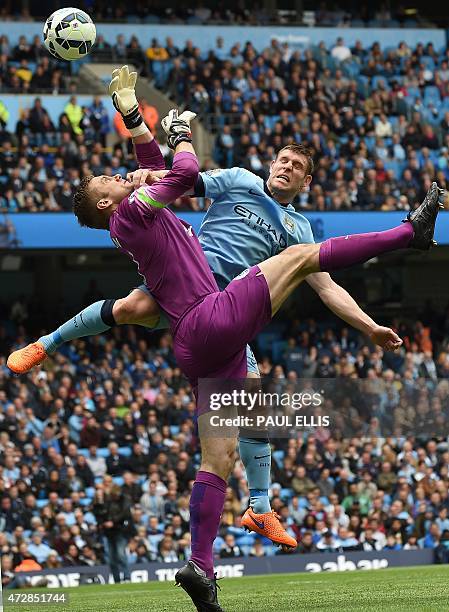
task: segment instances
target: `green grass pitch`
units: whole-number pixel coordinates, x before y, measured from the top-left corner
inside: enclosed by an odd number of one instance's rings
[[[220,582],[222,589],[219,593],[219,601],[226,612],[258,612],[369,611],[433,612],[449,610],[449,566],[426,566],[422,567],[365,571],[307,574],[285,574],[225,579]],[[69,604],[10,605],[6,599],[11,592],[4,591],[4,612],[185,612],[194,612],[194,608],[184,591],[174,587],[172,583],[153,582],[144,584],[130,584],[103,586],[87,586],[68,589]]]

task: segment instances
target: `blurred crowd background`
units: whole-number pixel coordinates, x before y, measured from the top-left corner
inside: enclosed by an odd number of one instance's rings
[[[139,327],[117,327],[104,336],[72,342],[24,378],[12,377],[0,357],[0,491],[0,546],[5,584],[18,582],[16,569],[90,565],[109,560],[108,541],[113,536],[128,563],[182,560],[189,556],[189,493],[200,461],[193,419],[194,403],[191,392],[175,363],[169,334],[151,334]],[[284,332],[278,333],[278,359],[268,350],[258,351],[260,370],[277,389],[292,390],[299,378],[333,379],[337,391],[325,397],[324,413],[337,415],[331,429],[312,428],[273,442],[271,502],[287,530],[299,543],[298,552],[432,548],[439,562],[447,561],[449,546],[449,448],[447,443],[449,383],[449,317],[429,309],[413,324],[397,320],[392,323],[406,341],[398,354],[387,354],[367,344],[363,337],[330,321],[282,321]],[[267,541],[243,530],[239,519],[246,508],[249,494],[242,464],[237,460],[230,480],[219,536],[215,543],[216,558],[282,554]],[[32,339],[20,321],[26,314],[23,302],[15,302],[8,323],[0,327],[0,351],[2,355]],[[352,403],[344,384],[358,380],[364,400]]]
[[[446,186],[449,175],[449,48],[434,48],[432,41],[411,48],[401,41],[394,47],[383,48],[379,41],[366,48],[360,40],[352,48],[346,45],[343,36],[301,52],[275,39],[264,49],[257,49],[249,42],[238,42],[227,48],[219,37],[215,46],[203,54],[190,39],[181,45],[170,38],[164,41],[152,40],[148,48],[142,48],[136,36],[128,40],[120,34],[114,44],[100,36],[91,55],[94,61],[132,63],[175,101],[194,110],[215,138],[212,159],[206,160],[203,168],[243,166],[266,179],[271,161],[280,147],[294,141],[306,142],[312,147],[317,168],[310,191],[301,195],[294,204],[300,210],[392,210],[413,208],[422,198],[433,179]],[[80,105],[75,94],[77,81],[47,55],[39,38],[27,40],[25,36],[13,47],[5,34],[0,37],[0,85],[3,93],[67,93],[67,103],[62,114],[51,117],[38,95],[30,107],[23,108],[14,130],[5,130],[10,110],[0,96],[0,212],[70,210],[72,190],[84,175],[94,173],[125,173],[134,167],[134,159],[119,121],[110,120],[106,101],[97,96],[89,105]],[[155,130],[160,116],[149,100],[141,103],[151,128]],[[201,210],[207,203],[186,199],[177,203],[180,209]],[[168,148],[160,143],[169,162]]]

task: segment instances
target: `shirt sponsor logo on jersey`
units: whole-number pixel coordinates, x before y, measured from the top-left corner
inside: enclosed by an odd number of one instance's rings
[[[260,233],[266,233],[272,240],[278,244],[281,249],[286,248],[287,244],[284,236],[262,217],[257,213],[241,205],[236,205],[234,208],[235,213],[241,217],[244,222],[254,229],[258,229]]]
[[[287,231],[292,235],[294,234],[296,228],[296,224],[294,220],[287,214],[285,214],[283,224]]]

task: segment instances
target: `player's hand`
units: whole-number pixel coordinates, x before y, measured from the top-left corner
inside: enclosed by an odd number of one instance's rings
[[[400,337],[390,328],[385,327],[381,326],[376,326],[374,330],[369,334],[369,336],[373,343],[379,346],[387,351],[394,351],[398,349],[403,343]]]
[[[127,64],[119,69],[115,69],[112,73],[112,78],[109,85],[109,91],[114,107],[119,111],[123,118],[126,127],[131,130],[139,126],[143,121],[139,111],[135,90],[135,86],[137,78],[137,72],[130,72]]]
[[[192,137],[190,123],[196,116],[196,113],[187,110],[178,116],[178,109],[171,109],[167,116],[162,119],[161,125],[167,135],[167,144],[173,151],[180,142],[192,142]]]
[[[134,171],[127,174],[126,179],[133,184],[134,189],[138,189],[140,187],[145,184],[151,185],[161,180],[161,176],[159,176],[150,169],[139,169]]]

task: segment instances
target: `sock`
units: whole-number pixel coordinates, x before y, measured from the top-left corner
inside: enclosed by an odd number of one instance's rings
[[[68,341],[86,336],[95,335],[110,329],[115,323],[112,313],[112,309],[115,302],[114,298],[96,302],[87,307],[68,321],[63,324],[55,331],[38,339],[43,345],[47,353],[50,354],[56,351],[58,347]]]
[[[190,500],[190,520],[192,560],[199,567],[206,572],[208,578],[214,578],[213,553],[213,543],[217,535],[225,499],[226,483],[222,478],[212,473],[199,470],[194,483]]]
[[[256,514],[266,513],[271,511],[271,507],[268,494],[268,490],[270,485],[271,461],[271,447],[268,440],[243,437],[239,437],[239,450],[240,456],[245,467],[250,494],[250,505]]]
[[[319,259],[321,271],[325,271],[329,272],[364,262],[378,255],[391,251],[407,247],[414,235],[412,223],[406,222],[397,227],[387,231],[343,236],[326,240],[320,245]]]

